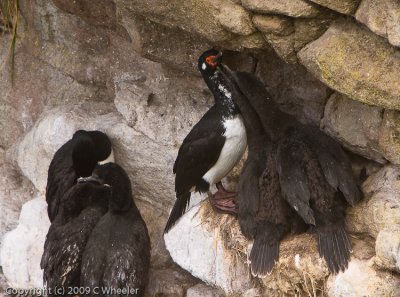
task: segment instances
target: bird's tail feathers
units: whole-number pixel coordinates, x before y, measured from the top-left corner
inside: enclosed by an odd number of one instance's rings
[[[189,192],[185,192],[181,194],[177,194],[177,199],[173,207],[164,230],[164,234],[169,232],[169,231],[176,223],[179,219],[185,212],[188,205],[189,205],[191,193]]]

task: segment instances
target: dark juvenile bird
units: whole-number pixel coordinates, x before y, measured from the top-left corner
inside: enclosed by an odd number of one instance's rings
[[[148,274],[150,262],[150,241],[146,225],[140,213],[133,200],[131,185],[129,178],[121,167],[113,163],[96,166],[91,177],[82,180],[94,180],[110,186],[112,194],[109,203],[109,210],[101,219],[92,232],[88,241],[82,258],[81,285],[86,288],[102,288],[110,291],[93,291],[86,296],[125,296],[130,294],[134,296],[143,296],[148,279]],[[120,288],[120,294],[114,293]],[[137,289],[137,292],[127,291]]]
[[[54,289],[63,287],[65,291],[65,295],[69,295],[67,289],[74,287],[80,287],[81,258],[89,236],[95,226],[102,216],[107,212],[109,199],[111,195],[110,187],[91,182],[74,184],[60,199],[59,204],[58,211],[49,229],[44,246],[44,250],[41,261],[41,268],[45,271],[43,276],[45,286],[50,289],[48,296],[56,296]]]
[[[78,177],[89,176],[92,172],[98,162],[105,163],[114,161],[111,143],[107,135],[99,131],[88,131],[80,130],[75,132],[71,140],[65,143],[55,154],[49,166],[46,191],[46,199],[48,206],[48,213],[51,223],[57,215],[60,198],[75,184]]]
[[[228,174],[241,158],[246,148],[246,133],[242,118],[236,105],[232,100],[230,91],[216,66],[219,62],[220,56],[217,50],[208,50],[201,55],[198,61],[198,66],[204,80],[214,96],[216,102],[204,115],[184,139],[177,156],[173,169],[175,175],[175,189],[177,198],[166,225],[165,232],[169,230],[184,213],[190,201],[191,191],[208,192],[211,185],[216,184],[218,191],[212,197],[211,202],[216,209],[222,212],[235,213],[234,193],[227,192],[222,186],[221,179]]]
[[[351,246],[344,227],[344,220],[346,201],[352,205],[362,198],[351,171],[350,161],[338,143],[314,127],[303,125],[291,116],[280,111],[275,102],[271,100],[262,83],[253,74],[242,72],[232,72],[227,66],[221,66],[224,77],[230,82],[233,100],[237,103],[243,115],[249,137],[249,160],[247,160],[242,173],[237,196],[239,222],[244,235],[255,240],[250,255],[251,267],[253,275],[264,276],[269,273],[279,258],[279,242],[289,231],[302,231],[303,222],[314,227],[317,237],[319,253],[326,261],[330,272],[336,273],[347,268],[350,255]]]

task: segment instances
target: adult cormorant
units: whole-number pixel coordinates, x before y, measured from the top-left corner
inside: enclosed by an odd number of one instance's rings
[[[220,57],[218,51],[212,49],[203,53],[198,60],[198,67],[207,85],[215,97],[215,103],[192,129],[185,138],[180,148],[172,171],[176,174],[175,181],[176,200],[166,225],[165,232],[169,230],[184,213],[190,201],[191,191],[208,192],[211,185],[216,184],[218,191],[210,197],[214,208],[222,212],[235,213],[234,193],[227,192],[222,186],[221,179],[227,175],[238,162],[244,153],[246,146],[246,133],[241,116],[237,107],[231,97],[231,93],[217,69]]]

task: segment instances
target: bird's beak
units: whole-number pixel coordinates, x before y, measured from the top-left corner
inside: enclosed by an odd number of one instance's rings
[[[215,66],[219,66],[221,62],[222,54],[222,52],[218,52],[218,54],[214,56],[210,56],[211,61],[209,61],[215,65]]]
[[[99,177],[95,176],[90,176],[88,177],[81,177],[77,179],[78,184],[79,183],[83,183],[88,182],[97,184],[102,185],[103,185],[103,182]]]

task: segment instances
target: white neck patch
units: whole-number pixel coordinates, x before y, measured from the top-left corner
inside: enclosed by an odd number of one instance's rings
[[[231,99],[232,97],[231,91],[230,93],[229,91],[224,85],[220,84],[218,84],[218,88],[227,98]]]
[[[101,165],[108,163],[115,163],[115,160],[113,151],[111,148],[111,152],[110,155],[107,157],[108,158],[102,161],[99,161],[98,164]]]
[[[202,68],[204,71],[207,67],[207,66],[203,61]]]

